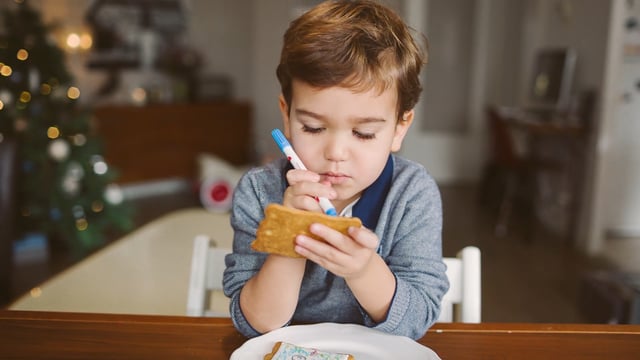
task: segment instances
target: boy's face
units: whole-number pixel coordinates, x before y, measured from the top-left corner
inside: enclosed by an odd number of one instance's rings
[[[356,93],[346,88],[334,87],[323,89],[314,88],[303,82],[294,80],[292,87],[292,100],[289,112],[284,98],[280,95],[280,108],[282,112],[284,124],[284,132],[299,156],[308,169],[321,175],[321,181],[330,183],[339,196],[333,202],[339,211],[360,196],[363,190],[373,183],[381,173],[390,153],[400,150],[403,139],[413,119],[413,110],[404,114],[405,121],[396,121],[396,89],[388,89],[379,94],[375,89],[366,92]]]

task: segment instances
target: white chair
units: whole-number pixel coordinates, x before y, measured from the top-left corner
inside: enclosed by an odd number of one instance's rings
[[[467,246],[458,252],[457,257],[453,258],[443,258],[447,268],[446,273],[450,283],[450,287],[447,293],[443,296],[441,307],[441,311],[438,322],[454,322],[479,323],[481,320],[481,254],[479,248],[472,246]]]
[[[222,278],[225,267],[224,259],[227,254],[231,253],[231,249],[225,248],[219,248],[215,246],[215,242],[207,235],[199,235],[194,238],[193,245],[193,251],[186,311],[188,316],[204,316],[229,317],[229,299],[222,293]]]
[[[208,235],[199,235],[194,238],[187,306],[187,316],[206,316],[229,317],[229,300],[222,292],[222,277],[225,267],[224,258],[232,250],[225,248],[218,248]],[[443,298],[438,322],[449,322],[453,321],[475,323],[479,323],[481,318],[481,290],[480,251],[477,247],[469,246],[462,249],[455,258],[443,258],[447,268],[446,273],[450,283],[450,288]]]

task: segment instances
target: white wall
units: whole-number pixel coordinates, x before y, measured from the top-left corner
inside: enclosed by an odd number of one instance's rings
[[[631,236],[640,237],[640,143],[638,139],[640,132],[640,93],[637,88],[637,83],[640,79],[640,62],[635,61],[622,64],[618,91],[621,99],[623,92],[628,92],[631,98],[629,102],[620,102],[616,110],[608,140],[608,152],[603,165],[607,180],[604,188],[606,201],[605,205],[604,226],[606,231],[610,232],[612,236]]]
[[[487,95],[487,60],[491,52],[486,49],[493,48],[488,29],[489,19],[489,1],[483,0],[479,1],[468,16],[473,18],[472,24],[462,36],[469,38],[462,44],[448,36],[440,36],[438,32],[452,32],[444,24],[462,21],[454,9],[444,9],[439,6],[431,6],[435,2],[423,0],[405,0],[404,16],[409,25],[432,40],[429,45],[429,62],[423,75],[424,91],[416,107],[414,124],[404,140],[401,154],[424,165],[439,184],[475,181],[479,176],[481,167],[484,161],[483,130],[484,119],[482,108]],[[458,78],[457,84],[466,83],[442,98],[438,96],[447,85],[456,67],[466,67],[469,71],[457,73],[464,74],[465,79]],[[431,116],[439,117],[438,122],[453,121],[451,117],[462,115],[463,126],[451,129],[434,128]],[[452,70],[444,57],[465,52],[465,57],[454,64]],[[448,73],[448,76],[433,76],[434,73]],[[462,52],[458,47],[470,47]],[[433,22],[434,17],[439,21]],[[451,109],[464,109],[459,111]]]
[[[278,97],[280,90],[275,71],[279,61],[283,35],[291,19],[290,11],[293,6],[290,1],[283,0],[271,1],[254,0],[253,17],[255,23],[254,32],[255,55],[254,56],[253,69],[255,76],[253,80],[255,139],[258,153],[264,156],[279,156],[279,151],[271,139],[270,133],[273,128],[282,126],[281,116],[278,107]]]
[[[614,236],[629,236],[640,237],[640,143],[637,138],[640,133],[640,90],[638,86],[640,79],[640,52],[621,57],[619,72],[617,76],[617,84],[613,94],[617,100],[614,115],[611,120],[607,140],[607,150],[603,163],[603,172],[607,178],[603,188],[605,202],[604,206],[606,210],[603,221],[604,229]],[[629,31],[623,30],[623,45],[640,46],[640,29],[637,28]],[[617,24],[620,28],[624,28],[624,23],[630,15],[640,20],[640,4],[636,3],[630,8],[625,7],[625,15]],[[622,47],[617,50],[623,52]]]
[[[222,74],[230,76],[233,81],[233,93],[235,98],[245,100],[253,100],[254,94],[254,78],[253,65],[255,61],[254,38],[255,24],[253,14],[254,0],[190,0],[188,39],[188,43],[203,52],[206,60],[205,73]]]

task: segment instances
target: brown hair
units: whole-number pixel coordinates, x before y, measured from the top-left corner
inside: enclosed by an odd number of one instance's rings
[[[337,0],[323,2],[302,15],[291,23],[284,35],[284,41],[280,62],[276,71],[285,100],[290,108],[292,96],[292,80],[296,79],[318,88],[340,86],[359,91],[365,91],[375,88],[380,92],[395,87],[397,94],[397,115],[400,120],[403,113],[414,108],[422,89],[419,77],[420,71],[427,58],[426,43],[424,53],[416,43],[408,27],[396,13],[377,2],[370,0],[357,0],[351,1]]]

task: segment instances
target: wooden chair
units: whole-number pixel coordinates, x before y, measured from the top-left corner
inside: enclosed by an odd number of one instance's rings
[[[441,305],[441,311],[438,322],[450,322],[481,323],[481,253],[478,247],[472,246],[467,246],[458,252],[456,258],[443,258],[447,268],[446,273],[450,283],[450,287],[447,293],[443,297]]]
[[[193,245],[193,251],[186,311],[188,316],[202,316],[229,317],[229,299],[225,297],[222,291],[222,278],[225,267],[224,259],[227,254],[231,253],[231,249],[215,247],[215,242],[207,235],[199,235],[194,238]]]
[[[507,234],[513,209],[517,207],[521,212],[524,223],[523,227],[525,238],[529,241],[536,217],[535,212],[535,201],[538,196],[537,176],[544,171],[556,170],[562,167],[561,163],[553,159],[542,159],[528,149],[519,152],[510,123],[516,123],[515,114],[507,109],[494,106],[487,106],[486,112],[489,134],[489,157],[480,189],[481,200],[486,203],[496,192],[492,191],[494,185],[502,189],[497,193],[498,203],[498,213],[494,232],[497,237],[501,237]]]

